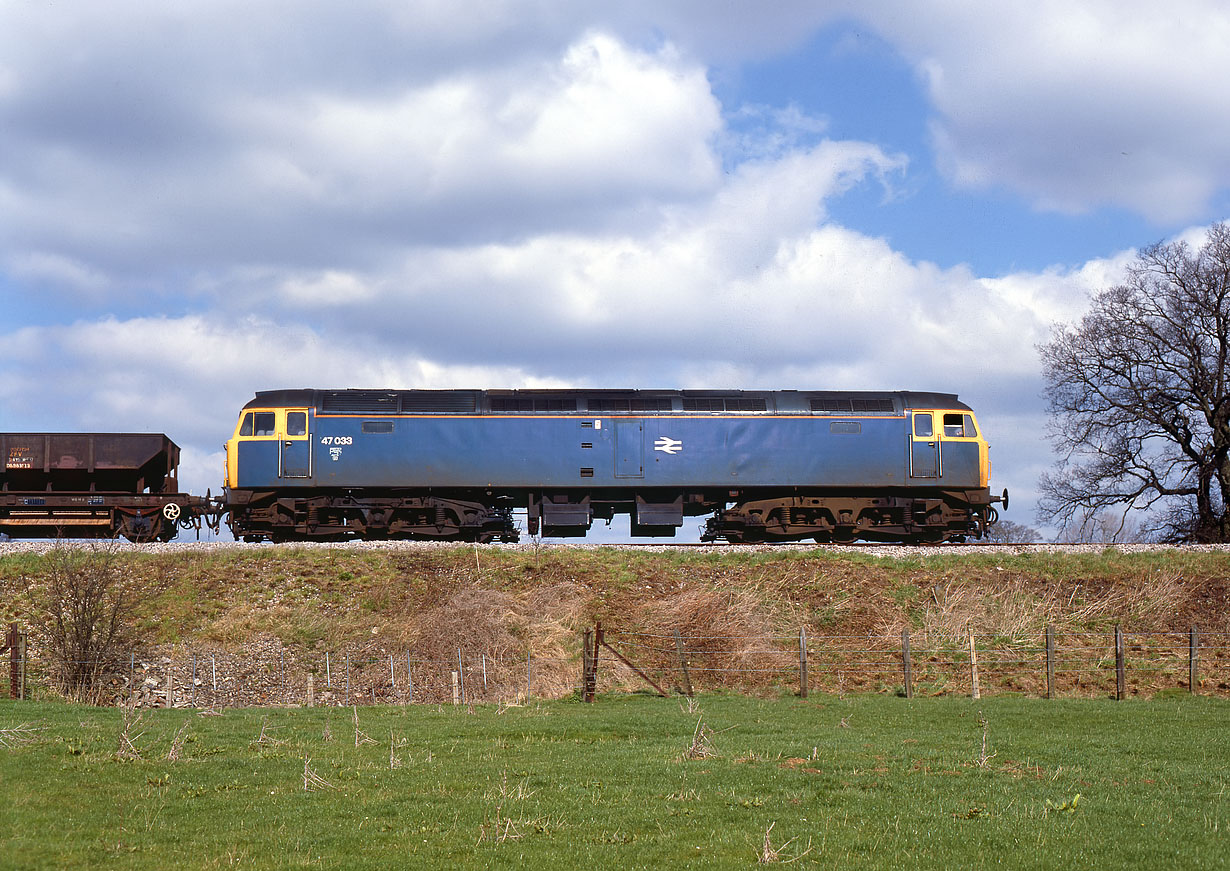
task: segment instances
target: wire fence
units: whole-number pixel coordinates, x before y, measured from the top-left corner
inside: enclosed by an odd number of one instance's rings
[[[1011,693],[1050,697],[1124,697],[1174,691],[1230,696],[1230,632],[1156,632],[1060,632],[1049,628],[1035,635],[939,637],[924,635],[822,635],[803,627],[794,635],[747,635],[670,634],[604,629],[600,624],[577,639],[575,653],[548,655],[525,652],[476,650],[460,639],[450,654],[417,655],[412,649],[395,650],[356,645],[323,651],[305,651],[270,641],[242,652],[174,647],[135,650],[104,662],[82,663],[96,674],[91,702],[207,708],[300,705],[508,703],[522,700],[647,689],[664,693],[727,690],[752,693],[824,693],[887,692],[905,695],[978,695]],[[32,652],[24,640],[11,655],[11,668],[0,669],[0,693],[26,698],[62,693],[65,665]]]
[[[526,655],[514,657],[462,650],[454,657],[439,659],[416,656],[410,651],[381,652],[341,650],[306,653],[285,647],[258,652],[196,651],[158,649],[135,652],[104,662],[72,663],[93,668],[99,676],[87,700],[107,704],[134,702],[137,706],[218,708],[260,706],[512,702],[533,697],[552,698],[572,692],[574,659]],[[46,694],[63,694],[65,663],[29,656],[20,663],[20,685],[0,679],[0,693],[18,686],[18,695],[28,698]]]
[[[960,637],[911,636],[907,629],[899,635],[815,635],[803,628],[789,636],[686,635],[604,630],[599,626],[587,646],[595,667],[586,688],[598,693],[624,687],[638,678],[668,691],[687,692],[708,689],[821,691],[830,693],[873,692],[932,695],[1013,693],[1052,697],[1086,697],[1150,695],[1175,689],[1230,696],[1230,633],[1187,631],[1126,633],[1115,627],[1103,632],[1058,632],[1049,627],[1038,634],[1009,637],[972,634]]]

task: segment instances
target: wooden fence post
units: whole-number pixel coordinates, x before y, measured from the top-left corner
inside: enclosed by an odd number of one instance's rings
[[[309,672],[307,676],[307,695],[306,704],[309,708],[314,707],[315,698],[314,695],[314,673]]]
[[[582,676],[581,689],[583,702],[590,703],[594,702],[592,689],[591,670],[592,644],[593,630],[585,629],[582,638]]]
[[[971,676],[972,698],[976,700],[980,698],[979,674],[976,653],[975,636],[971,633],[969,636],[969,647],[971,666]]]
[[[805,626],[801,626],[799,635],[800,689],[801,698],[807,699],[808,695],[808,662],[807,639]]]
[[[904,676],[904,689],[906,698],[912,698],[913,693],[912,686],[912,676],[908,627],[902,630],[903,678]]]
[[[457,650],[458,658],[458,673],[460,677],[460,683],[461,699],[462,703],[467,703],[464,676],[464,670],[462,660],[462,653],[460,645]]]
[[[1125,675],[1124,644],[1121,626],[1116,623],[1114,634],[1116,681],[1116,700],[1123,700],[1125,696]]]
[[[1198,634],[1196,626],[1191,626],[1189,633],[1189,693],[1195,694],[1198,683]]]
[[[1054,695],[1054,630],[1053,625],[1047,624],[1045,632],[1046,664],[1046,699],[1053,699]]]
[[[674,633],[679,667],[682,677],[684,686],[683,690],[686,695],[690,697],[694,695],[693,689],[689,674],[685,648],[679,631],[675,628]]]

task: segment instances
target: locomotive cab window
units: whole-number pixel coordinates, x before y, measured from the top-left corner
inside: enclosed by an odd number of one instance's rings
[[[944,413],[943,418],[944,437],[951,438],[977,438],[977,432],[972,415],[957,413]]]
[[[303,437],[307,435],[307,413],[303,411],[293,411],[287,413],[286,422],[286,433],[288,437]]]
[[[931,413],[915,413],[913,417],[913,422],[914,436],[918,438],[929,438],[933,437],[933,418]]]
[[[248,438],[271,437],[275,435],[276,413],[269,410],[269,412],[246,412],[243,418],[238,433],[239,437]],[[306,433],[306,420],[304,425]]]

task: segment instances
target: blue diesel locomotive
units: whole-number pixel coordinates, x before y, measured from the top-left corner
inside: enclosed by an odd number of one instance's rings
[[[711,515],[701,538],[734,542],[816,541],[847,542],[856,540],[936,542],[982,536],[997,519],[996,506],[1008,497],[990,495],[988,447],[971,409],[952,394],[914,392],[623,390],[304,390],[260,391],[244,408],[226,450],[226,505],[233,534],[245,540],[429,539],[479,541],[517,541],[513,510],[525,510],[529,534],[557,537],[584,536],[595,520],[629,513],[633,536],[673,536],[686,517]]]

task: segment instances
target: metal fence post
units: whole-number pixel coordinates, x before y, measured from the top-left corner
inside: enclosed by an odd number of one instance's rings
[[[808,696],[808,661],[807,638],[805,626],[801,626],[799,636],[799,659],[800,681],[800,697],[806,699]]]
[[[1189,693],[1195,694],[1198,683],[1198,634],[1196,626],[1191,626],[1189,633]]]
[[[1051,700],[1054,696],[1054,630],[1053,625],[1047,624],[1045,632],[1046,679],[1046,698]]]
[[[1125,664],[1123,635],[1120,625],[1116,624],[1114,634],[1116,681],[1116,700],[1123,700],[1125,696]]]
[[[6,644],[10,654],[10,698],[17,699],[21,697],[21,678],[20,669],[21,663],[20,648],[20,635],[17,622],[11,622],[7,633]]]

